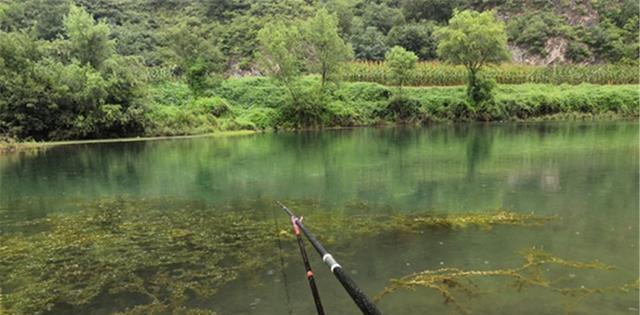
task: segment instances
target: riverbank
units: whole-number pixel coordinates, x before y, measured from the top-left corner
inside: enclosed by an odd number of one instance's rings
[[[293,105],[288,90],[265,77],[246,77],[227,80],[210,93],[211,97],[196,97],[191,94],[186,84],[179,82],[167,82],[153,86],[150,93],[152,105],[147,117],[153,126],[149,131],[161,136],[166,132],[195,133],[208,128],[224,130],[260,130],[269,129],[345,127],[411,123],[417,124],[482,121],[530,121],[566,119],[570,120],[627,119],[637,119],[640,112],[637,85],[597,85],[591,84],[569,85],[534,84],[500,85],[495,89],[493,101],[473,105],[467,98],[465,86],[441,87],[417,87],[405,88],[401,91],[396,88],[368,82],[345,82],[331,87],[320,103],[313,89],[315,77],[306,77],[301,82],[297,97],[303,100]]]
[[[288,90],[273,80],[263,77],[234,78],[223,81],[220,85],[201,96],[194,95],[186,83],[179,80],[159,83],[150,85],[143,101],[146,105],[136,124],[142,126],[131,137],[102,140],[39,142],[0,141],[0,154],[12,152],[32,150],[50,146],[87,143],[155,140],[199,136],[243,134],[267,130],[332,128],[405,124],[422,124],[464,122],[540,121],[549,120],[626,120],[637,119],[640,115],[640,102],[637,85],[600,85],[590,84],[568,85],[536,84],[498,85],[493,92],[493,100],[479,104],[473,104],[468,100],[464,86],[442,87],[409,87],[402,89],[369,82],[345,82],[329,87],[327,92],[320,97],[314,89],[316,77],[310,76],[302,79],[299,86],[299,101],[293,104]]]
[[[52,147],[68,145],[93,144],[110,143],[121,143],[147,141],[172,140],[211,137],[228,137],[241,136],[254,134],[258,131],[248,130],[240,130],[236,131],[222,131],[214,133],[174,136],[137,137],[129,138],[99,139],[85,140],[55,141],[49,141],[37,142],[33,141],[23,142],[7,139],[0,141],[0,155],[4,154],[31,151],[43,150]]]

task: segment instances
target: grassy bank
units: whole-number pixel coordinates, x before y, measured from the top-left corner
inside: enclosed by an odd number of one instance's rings
[[[640,103],[637,85],[598,85],[590,84],[568,85],[537,84],[499,85],[494,91],[494,100],[477,105],[470,102],[467,98],[464,86],[441,87],[409,87],[400,91],[396,88],[369,82],[347,82],[332,86],[321,97],[312,87],[317,86],[316,77],[304,77],[299,85],[299,102],[293,105],[289,92],[271,79],[263,77],[247,77],[224,80],[220,85],[201,96],[195,96],[186,83],[179,80],[172,80],[149,85],[143,98],[144,106],[135,123],[141,126],[140,132],[123,141],[142,140],[191,135],[232,134],[239,132],[277,129],[364,126],[406,123],[416,124],[449,122],[494,121],[581,120],[626,119],[637,119],[640,113]],[[25,143],[2,139],[0,143],[0,153],[32,150],[51,145],[71,144],[78,142]]]
[[[397,101],[397,89],[374,83],[357,82],[343,84],[333,88],[325,98],[325,104],[295,105],[298,116],[313,115],[317,123],[311,127],[341,127],[375,125],[394,123],[419,123],[475,121],[506,121],[556,119],[632,119],[638,117],[640,107],[636,85],[595,85],[591,84],[571,85],[532,84],[512,85],[500,85],[496,88],[494,100],[480,105],[469,103],[464,86],[446,87],[425,87],[405,88],[402,92],[402,102]],[[284,118],[283,108],[292,106],[287,91],[267,78],[249,77],[227,80],[212,93],[212,97],[194,97],[186,85],[178,82],[166,83],[154,86],[151,91],[151,105],[147,115],[149,135],[171,135],[194,134],[219,130],[250,130],[275,129],[291,127],[291,121]],[[313,77],[303,79],[310,82]]]
[[[484,72],[501,84],[520,84],[529,83],[552,84],[578,84],[582,83],[601,84],[638,84],[639,80],[637,67],[632,65],[574,65],[540,66],[517,64],[505,64],[486,68]],[[445,86],[464,85],[467,79],[467,72],[464,66],[447,64],[438,62],[420,62],[412,76],[408,80],[407,85],[418,86]],[[387,85],[390,81],[390,71],[385,62],[352,62],[347,65],[342,79],[353,82],[374,82]]]

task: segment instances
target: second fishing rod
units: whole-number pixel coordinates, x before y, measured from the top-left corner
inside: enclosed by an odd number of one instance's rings
[[[364,315],[383,315],[378,309],[342,268],[340,264],[335,259],[322,245],[310,231],[305,227],[300,218],[299,218],[288,208],[284,204],[277,202],[280,207],[290,216],[292,223],[302,231],[314,248],[322,258],[322,259],[329,267],[331,271],[341,284]]]

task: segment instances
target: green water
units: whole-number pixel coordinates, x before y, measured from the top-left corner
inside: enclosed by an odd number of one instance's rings
[[[19,223],[57,213],[73,213],[81,210],[83,204],[102,198],[165,200],[180,200],[225,211],[246,208],[262,220],[272,220],[275,199],[293,203],[303,215],[307,206],[331,214],[359,218],[355,215],[426,213],[438,214],[491,211],[500,208],[523,213],[558,215],[559,219],[540,227],[496,227],[492,229],[431,229],[414,234],[405,233],[361,236],[346,243],[334,242],[335,256],[368,294],[376,295],[393,279],[423,270],[450,267],[484,270],[519,266],[521,259],[517,252],[535,246],[562,258],[585,261],[598,260],[616,267],[615,271],[561,272],[552,275],[560,287],[611,287],[638,280],[639,266],[639,127],[637,123],[548,123],[544,124],[465,125],[412,128],[357,129],[314,132],[263,134],[239,137],[62,146],[42,152],[0,157],[0,234],[12,235],[23,232]],[[205,304],[220,314],[314,314],[314,309],[298,256],[285,257],[285,266],[270,264],[250,277],[241,277],[225,286]],[[480,295],[466,302],[474,314],[555,314],[570,310],[578,314],[637,314],[639,301],[637,289],[625,294],[593,294],[582,300],[532,287],[520,292],[510,289]],[[414,292],[401,290],[384,298],[379,305],[384,314],[435,314],[455,312],[436,291],[421,288]],[[313,252],[311,255],[323,301],[328,314],[359,314],[356,308]],[[92,309],[95,314],[108,313],[102,304]],[[494,292],[499,283],[482,283]],[[286,217],[278,217],[280,226],[285,229]],[[293,238],[286,248],[296,251]],[[274,252],[255,253],[257,258]],[[313,230],[313,221],[306,223]]]

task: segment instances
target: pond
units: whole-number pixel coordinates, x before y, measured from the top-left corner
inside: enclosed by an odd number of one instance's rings
[[[528,280],[518,282],[517,275],[475,276],[410,290],[401,288],[383,296],[378,305],[384,314],[468,313],[489,314],[632,314],[638,312],[639,247],[639,124],[632,122],[441,125],[430,127],[371,128],[259,134],[246,136],[60,146],[39,152],[0,156],[0,255],[1,313],[81,314],[146,313],[206,314],[212,310],[219,314],[312,314],[316,313],[288,219],[275,203],[279,199],[300,214],[364,291],[375,297],[395,280],[421,271],[448,268],[476,271],[516,269],[523,265],[523,254],[534,249],[553,255],[526,272]],[[307,242],[307,246],[326,314],[360,314],[356,307]],[[548,218],[543,224],[453,224],[416,226],[416,218],[497,214],[502,212]],[[591,268],[583,263],[597,262],[614,268]],[[446,288],[456,300],[447,300],[437,288]],[[159,307],[154,309],[135,308],[150,303]]]

